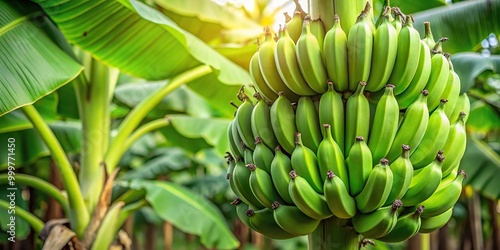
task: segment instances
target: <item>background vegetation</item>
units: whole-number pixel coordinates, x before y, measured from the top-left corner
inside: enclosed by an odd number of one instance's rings
[[[282,249],[305,247],[306,239],[300,238],[284,241],[272,241],[252,232],[238,221],[230,201],[235,198],[225,178],[226,168],[223,156],[227,149],[226,128],[235,110],[229,103],[238,103],[236,94],[241,85],[248,85],[251,81],[246,70],[250,58],[257,49],[256,37],[262,37],[262,27],[269,25],[275,28],[284,11],[292,13],[294,6],[291,1],[254,0],[250,8],[235,2],[187,0],[108,1],[98,4],[80,4],[76,12],[61,1],[3,1],[0,6],[0,44],[0,142],[3,146],[9,138],[16,138],[17,207],[34,214],[33,221],[17,220],[17,243],[7,242],[6,212],[0,211],[1,240],[5,249],[39,248],[42,242],[37,236],[44,222],[69,216],[78,203],[78,198],[66,199],[64,190],[76,183],[82,190],[82,199],[90,212],[97,208],[99,197],[91,193],[100,193],[99,184],[102,168],[107,168],[107,177],[119,166],[106,209],[120,206],[121,211],[116,230],[122,222],[134,249],[181,249],[220,248],[269,249],[270,245]],[[452,54],[453,64],[462,81],[462,91],[467,93],[471,102],[471,111],[467,124],[468,144],[462,167],[469,174],[463,194],[448,225],[431,236],[431,245],[443,249],[500,249],[499,213],[500,175],[500,53],[498,42],[500,31],[500,1],[392,1],[391,5],[400,7],[405,14],[413,14],[416,20],[415,25],[423,37],[423,21],[430,21],[435,38],[446,36],[450,40],[442,48]],[[8,160],[5,152],[0,152],[0,198],[5,200]],[[64,160],[54,156],[54,152],[64,152],[80,180],[72,184],[63,170]],[[416,237],[408,242],[387,247],[420,249],[420,244],[427,244]],[[40,135],[40,120],[49,127],[57,139],[48,144],[46,136]],[[47,193],[49,189],[36,186],[30,176],[50,184],[59,195]],[[126,125],[135,123],[122,141],[116,139]],[[383,5],[383,0],[374,0],[375,13],[379,13]],[[89,96],[96,97],[97,102],[84,103]],[[53,149],[56,140],[64,151]],[[91,169],[85,166],[90,162],[95,163]],[[79,219],[73,219],[72,225],[78,224]],[[76,215],[83,221],[91,219]],[[78,228],[70,227],[79,235]],[[6,209],[2,201],[0,210]]]

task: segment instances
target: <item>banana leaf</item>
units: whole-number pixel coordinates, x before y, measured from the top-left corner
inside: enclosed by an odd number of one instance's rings
[[[485,197],[495,200],[500,198],[500,182],[498,181],[500,178],[500,156],[491,146],[484,142],[471,136],[468,140],[465,154],[460,164],[460,168],[464,169],[469,177],[465,179],[464,184],[471,185],[474,189],[479,191]]]
[[[481,48],[479,43],[491,33],[498,35],[500,34],[500,0],[482,1],[477,1],[465,1],[445,6],[422,11],[414,14],[415,21],[414,26],[420,33],[423,38],[424,32],[423,22],[429,20],[435,40],[441,37],[446,37],[450,39],[443,44],[443,51],[451,53],[456,53],[466,51],[476,51]]]
[[[0,4],[0,26],[0,116],[27,104],[31,104],[54,91],[73,79],[82,71],[83,67],[61,49],[57,43],[45,32],[50,20],[43,16],[43,11],[36,5],[29,3],[2,0]]]
[[[208,102],[192,90],[185,86],[181,86],[163,99],[147,117],[151,119],[164,117],[166,114],[173,113],[178,113],[187,114],[193,117],[210,117],[219,113],[213,109]],[[119,104],[124,105],[130,108],[134,107],[151,94],[168,84],[168,81],[151,82],[143,81],[138,83],[122,84],[116,87],[114,95]]]
[[[165,134],[171,144],[177,146],[190,150],[192,152],[196,152],[204,148],[215,147],[216,151],[222,156],[229,148],[226,130],[230,120],[221,118],[196,118],[183,115],[170,115],[169,118],[172,126],[168,126],[160,131]],[[171,130],[175,130],[180,136],[178,137],[172,135],[176,134]]]
[[[464,52],[456,54],[451,57],[454,69],[459,76],[461,81],[461,93],[467,92],[474,84],[477,77],[481,74],[486,71],[491,71],[494,73],[500,73],[500,55],[493,55],[486,57],[479,53],[469,52]]]
[[[32,124],[20,110],[15,110],[11,112],[0,117],[0,133],[13,132],[27,129],[32,128]],[[34,106],[46,121],[53,121],[57,119],[57,115],[56,106],[57,108],[59,98],[55,93],[53,93],[35,102]]]
[[[82,1],[50,1],[36,0],[55,23],[70,42],[90,53],[96,58],[111,66],[118,68],[124,73],[150,80],[169,79],[187,70],[203,64],[209,65],[214,69],[212,81],[197,85],[193,89],[212,103],[228,103],[236,100],[235,94],[240,86],[251,81],[247,72],[219,54],[196,37],[180,28],[175,23],[160,12],[137,0],[102,1],[96,0]],[[220,93],[215,97],[208,89],[215,89]]]
[[[223,216],[216,206],[209,201],[204,197],[182,186],[173,183],[161,181],[150,181],[134,180],[130,182],[129,187],[137,190],[146,189],[146,199],[151,206],[162,219],[170,222],[177,228],[185,232],[200,236],[201,243],[207,248],[226,249],[236,249],[239,245],[238,241],[232,233]]]
[[[119,180],[123,181],[135,179],[149,180],[157,178],[158,176],[165,175],[172,171],[177,171],[185,169],[190,167],[194,164],[191,159],[183,149],[177,148],[158,148],[153,153],[153,157],[149,159],[141,166],[133,170],[127,172],[120,176]]]
[[[187,0],[154,0],[153,2],[160,7],[161,11],[181,27],[206,42],[210,43],[220,39],[221,33],[227,30],[237,30],[244,29],[247,31],[244,38],[246,40],[253,39],[262,32],[262,26],[257,22],[247,17],[241,8],[233,6],[223,6],[213,1]]]

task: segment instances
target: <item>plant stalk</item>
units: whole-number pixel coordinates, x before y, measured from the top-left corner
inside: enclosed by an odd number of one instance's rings
[[[50,183],[38,177],[32,176],[26,174],[16,173],[15,178],[17,184],[28,186],[33,188],[49,196],[57,201],[61,206],[66,214],[70,214],[70,208],[67,199],[61,192],[59,189]],[[0,184],[5,184],[9,182],[9,174],[0,174]]]
[[[359,234],[348,224],[348,220],[340,219],[332,217],[322,221],[314,232],[308,236],[309,250],[356,250],[360,249],[360,242],[361,238]]]
[[[110,122],[110,108],[111,99],[119,72],[116,69],[110,68],[93,58],[89,55],[85,53],[83,61],[86,70],[86,76],[80,75],[76,83],[76,90],[78,98],[79,111],[82,123],[82,147],[79,178],[82,193],[88,209],[91,214],[97,205],[104,183],[105,174],[104,159],[104,154],[107,150],[109,140]]]
[[[364,8],[367,2],[371,3],[372,8],[370,8],[369,15],[370,18],[373,18],[373,0],[328,0],[330,1],[334,1],[334,11],[340,18],[340,23],[342,28],[347,35],[351,27],[353,26],[361,12]]]
[[[63,185],[67,193],[70,207],[70,213],[67,215],[71,223],[71,227],[78,237],[82,237],[89,220],[89,213],[87,209],[74,171],[66,155],[59,142],[43,118],[39,113],[32,105],[28,105],[21,108],[21,109],[33,125],[34,128],[39,134],[49,149],[56,165],[58,171],[62,179]]]
[[[132,110],[126,117],[122,123],[121,123],[105,157],[105,161],[108,173],[111,173],[116,167],[124,151],[121,149],[131,134],[152,109],[167,95],[182,85],[208,74],[208,73],[212,72],[212,68],[207,65],[201,65],[184,72],[175,77],[166,85],[161,89],[147,97]]]
[[[43,221],[28,211],[27,211],[19,206],[15,206],[15,215],[13,215],[17,218],[15,219],[20,218],[26,221],[32,227],[36,234],[39,234],[42,229],[43,229],[44,225]],[[8,211],[12,208],[8,202],[0,199],[0,208]]]
[[[161,118],[163,119],[159,119],[151,121],[147,123],[146,123],[140,127],[129,136],[125,142],[124,146],[120,148],[120,152],[117,154],[121,156],[132,146],[132,144],[144,135],[148,133],[169,125],[170,121],[166,118]]]

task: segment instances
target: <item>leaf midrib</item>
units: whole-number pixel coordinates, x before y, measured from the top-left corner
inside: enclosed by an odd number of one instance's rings
[[[4,35],[6,33],[10,30],[14,28],[22,23],[30,20],[30,19],[38,17],[43,15],[43,12],[39,11],[23,16],[19,17],[20,18],[15,19],[9,23],[2,27],[0,27],[0,36]]]

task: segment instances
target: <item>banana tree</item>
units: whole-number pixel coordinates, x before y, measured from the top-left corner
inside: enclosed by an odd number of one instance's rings
[[[85,248],[104,249],[111,245],[126,217],[142,207],[149,206],[158,211],[161,217],[187,232],[199,235],[204,246],[229,249],[237,247],[238,243],[231,233],[219,211],[204,198],[174,183],[144,179],[140,180],[120,181],[120,185],[126,188],[125,196],[111,198],[115,179],[120,179],[119,164],[122,157],[133,144],[144,135],[162,128],[166,129],[165,138],[175,144],[170,127],[181,137],[199,138],[207,146],[218,146],[219,153],[225,149],[223,130],[233,112],[222,105],[236,100],[234,93],[246,82],[250,81],[248,74],[195,37],[182,29],[161,13],[138,1],[91,1],[83,2],[47,1],[23,2],[0,1],[2,16],[8,17],[1,21],[2,62],[0,86],[4,89],[0,107],[2,138],[16,147],[16,157],[1,157],[4,172],[0,178],[3,184],[10,181],[8,172],[23,167],[45,155],[51,156],[62,179],[63,189],[59,189],[41,178],[20,174],[16,174],[15,185],[34,187],[60,202],[69,221],[68,233],[77,236],[73,243]],[[175,90],[178,100],[170,99],[170,108],[179,109],[175,103],[188,95],[205,101],[190,105],[210,106],[210,109],[186,107],[179,115],[166,117],[153,109]],[[166,81],[135,86],[135,90],[144,90],[141,98],[121,98],[120,93],[131,96],[122,86],[116,87],[120,73],[154,81],[166,79]],[[44,222],[18,205],[15,212],[20,219],[27,221],[38,234],[44,227]],[[127,104],[125,108],[113,104],[116,90],[116,98]],[[46,240],[47,247],[63,247],[52,243],[53,237]],[[9,203],[2,199],[0,207],[9,210]],[[68,154],[76,155],[73,159],[68,158]],[[188,89],[179,88],[187,83]],[[201,216],[192,222],[193,216]],[[201,113],[192,114],[196,109]],[[59,223],[58,228],[66,226]],[[59,121],[62,116],[66,121]]]

